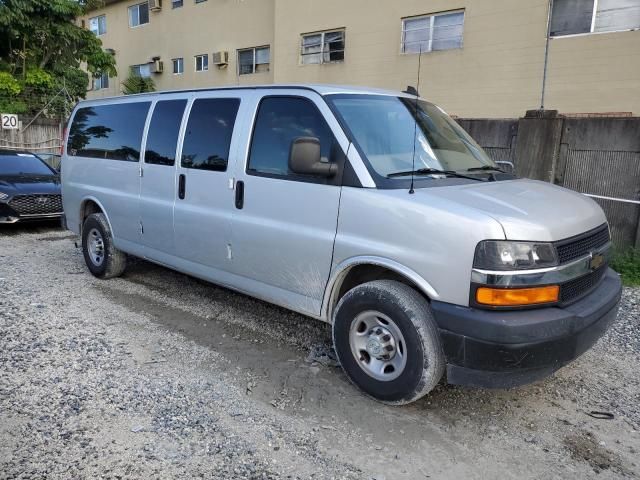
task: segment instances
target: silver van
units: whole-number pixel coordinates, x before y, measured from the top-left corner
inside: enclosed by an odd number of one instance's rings
[[[409,403],[428,393],[445,376],[447,383],[487,387],[511,387],[546,377],[590,348],[615,320],[622,282],[608,266],[610,231],[603,211],[589,197],[542,182],[520,179],[502,170],[441,108],[407,93],[322,85],[214,89],[157,93],[81,102],[72,113],[62,162],[63,202],[68,228],[81,236],[85,261],[92,274],[104,279],[121,275],[130,254],[331,323],[335,350],[350,380],[367,394],[389,404]]]

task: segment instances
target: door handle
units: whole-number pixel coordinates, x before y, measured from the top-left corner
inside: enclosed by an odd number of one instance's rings
[[[186,181],[186,177],[184,174],[180,174],[179,176],[178,195],[179,199],[183,200],[185,197]]]
[[[237,209],[242,209],[244,204],[244,182],[242,181],[238,181],[236,182],[235,193],[235,205]]]

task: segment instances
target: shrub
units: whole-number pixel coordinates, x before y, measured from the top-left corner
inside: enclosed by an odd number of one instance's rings
[[[626,250],[614,252],[613,258],[611,263],[611,267],[622,276],[622,279],[625,285],[640,285],[640,249],[631,248]]]
[[[20,84],[9,72],[0,72],[0,95],[7,97],[15,97],[21,93],[22,89]]]

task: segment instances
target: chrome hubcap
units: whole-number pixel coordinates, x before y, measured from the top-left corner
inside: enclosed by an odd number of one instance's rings
[[[96,266],[101,266],[104,260],[104,242],[103,238],[101,234],[97,229],[94,228],[89,231],[88,237],[88,251],[91,262]]]
[[[360,314],[353,320],[350,328],[349,339],[352,354],[362,369],[369,375],[377,380],[390,381],[401,375],[406,365],[406,348],[404,338],[398,326],[387,316],[377,311],[367,311]]]

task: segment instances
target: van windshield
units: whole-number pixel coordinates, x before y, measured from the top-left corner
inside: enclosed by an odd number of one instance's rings
[[[494,163],[474,140],[450,117],[437,106],[421,100],[417,102],[410,98],[376,95],[333,95],[328,98],[335,108],[373,170],[382,177],[403,177],[402,172],[407,172],[407,177],[412,170],[427,169],[445,170],[459,172],[473,172],[483,167],[497,167]]]

